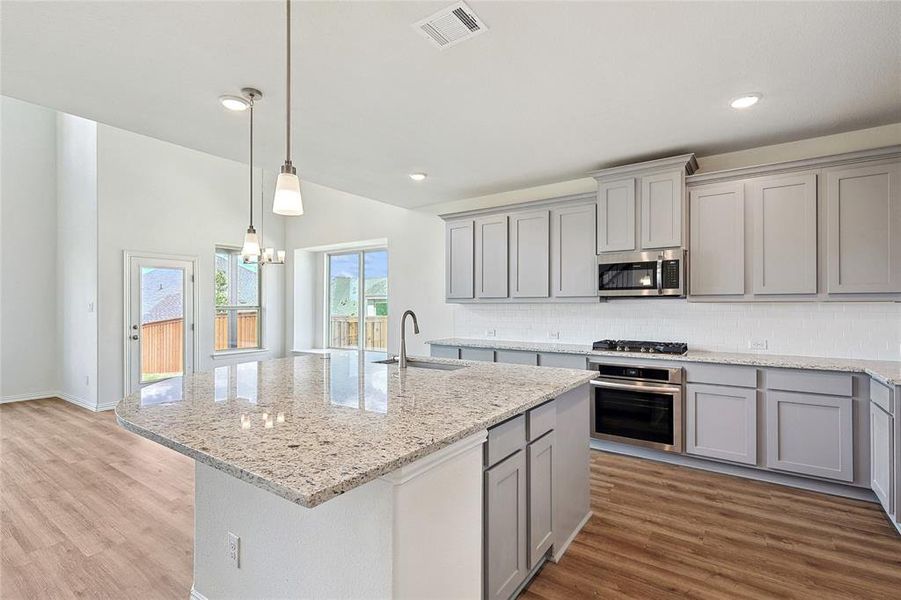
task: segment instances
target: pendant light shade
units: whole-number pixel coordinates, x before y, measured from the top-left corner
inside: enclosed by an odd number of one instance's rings
[[[277,179],[273,207],[273,212],[280,215],[291,216],[299,216],[304,214],[302,199],[300,189],[300,181],[296,174],[292,172],[284,172],[284,167]]]
[[[243,261],[247,263],[252,263],[257,261],[261,253],[259,239],[257,234],[253,226],[250,226],[245,234],[241,253]]]
[[[286,159],[280,170],[277,180],[273,204],[273,213],[288,216],[301,216],[304,212],[300,189],[300,181],[296,174],[296,170],[291,161],[291,0],[286,0],[286,138]]]

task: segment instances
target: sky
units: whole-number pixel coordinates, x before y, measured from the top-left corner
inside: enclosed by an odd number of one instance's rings
[[[345,254],[343,255],[332,255],[330,258],[330,275],[333,277],[342,277],[357,278],[359,274],[358,254]],[[382,278],[387,277],[387,251],[381,251],[365,252],[364,259],[365,276],[368,278]]]

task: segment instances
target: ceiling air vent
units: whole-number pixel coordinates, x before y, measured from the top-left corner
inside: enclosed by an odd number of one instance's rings
[[[458,2],[414,24],[413,27],[421,34],[428,39],[438,48],[447,48],[473,37],[487,30],[486,26],[464,2]]]

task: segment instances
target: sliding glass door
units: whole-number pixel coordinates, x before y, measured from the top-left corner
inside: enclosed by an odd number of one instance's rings
[[[331,348],[352,349],[382,352],[387,352],[388,296],[388,253],[386,249],[369,250],[329,254],[327,258],[328,286],[326,302],[327,314],[327,345]]]

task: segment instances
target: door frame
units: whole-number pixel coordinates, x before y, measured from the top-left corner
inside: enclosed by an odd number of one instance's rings
[[[184,255],[126,250],[123,253],[123,315],[122,323],[123,339],[123,398],[131,395],[130,380],[132,364],[132,354],[130,350],[130,339],[131,331],[129,327],[132,288],[131,283],[131,267],[132,259],[166,260],[174,260],[192,263],[192,292],[186,295],[191,297],[193,320],[190,331],[192,350],[192,366],[191,373],[196,372],[200,355],[198,345],[198,333],[196,324],[200,322],[200,308],[198,286],[198,257],[194,255]],[[185,375],[189,375],[186,369]]]

